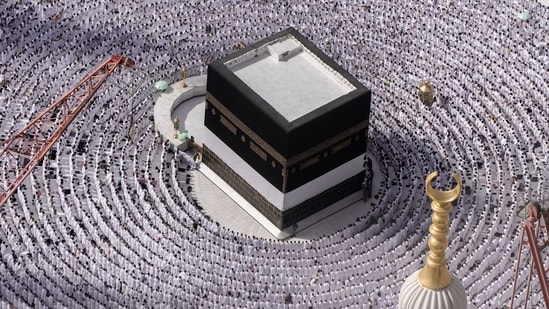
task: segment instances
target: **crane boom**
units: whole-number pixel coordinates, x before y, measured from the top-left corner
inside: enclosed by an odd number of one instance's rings
[[[549,308],[549,281],[547,277],[547,273],[548,269],[543,265],[544,259],[541,254],[544,249],[549,245],[549,239],[545,237],[541,239],[540,234],[542,227],[542,217],[547,235],[549,235],[549,209],[541,209],[540,202],[530,202],[527,206],[527,217],[521,226],[522,229],[515,270],[514,280],[509,308],[513,309],[516,294],[516,290],[519,283],[518,278],[521,260],[521,255],[524,248],[530,249],[531,257],[530,267],[526,287],[526,299],[523,308],[527,308],[530,295],[531,285],[531,281],[534,267],[538,276],[538,281],[540,286],[540,290],[545,302],[546,308]]]
[[[0,165],[1,180],[6,179],[5,183],[0,181],[0,207],[2,207],[53,146],[94,95],[103,83],[118,66],[133,67],[135,61],[115,54],[97,67],[76,85],[17,132],[4,141],[0,141]]]

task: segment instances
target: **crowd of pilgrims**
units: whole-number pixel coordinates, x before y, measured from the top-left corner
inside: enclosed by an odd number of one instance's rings
[[[450,244],[447,253],[449,269],[464,283],[470,308],[498,308],[510,302],[516,256],[520,239],[518,211],[528,200],[547,198],[547,154],[549,150],[549,79],[549,9],[535,1],[515,0],[453,1],[309,0],[296,2],[248,0],[198,1],[103,1],[5,0],[0,2],[0,139],[9,137],[85,76],[97,64],[115,53],[135,59],[136,69],[106,83],[28,179],[0,210],[0,307],[111,307],[390,308],[396,307],[398,293],[406,277],[421,268],[426,255],[431,210],[423,188],[424,177],[433,170],[439,170],[438,187],[449,188],[450,171],[457,171],[464,180],[464,189],[450,216]],[[151,94],[155,80],[177,81],[184,66],[192,75],[205,74],[208,63],[289,26],[293,26],[373,91],[368,151],[380,166],[379,187],[365,203],[369,211],[336,233],[307,241],[276,241],[233,232],[203,215],[189,166],[180,162],[178,153],[153,130]],[[417,100],[417,86],[430,79],[436,90],[436,103],[429,109]],[[517,303],[525,302],[527,273],[526,263],[519,268]],[[5,171],[21,162],[0,161],[0,185],[14,176]],[[136,72],[146,80],[129,98],[129,88],[138,86]],[[530,304],[543,307],[541,295],[531,295]],[[530,12],[530,20],[518,20],[519,12]]]

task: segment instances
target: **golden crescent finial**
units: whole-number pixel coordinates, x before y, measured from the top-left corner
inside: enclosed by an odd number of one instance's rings
[[[418,279],[421,284],[426,287],[433,290],[439,290],[445,288],[450,285],[452,278],[446,264],[445,251],[448,245],[447,236],[449,232],[449,214],[452,207],[451,203],[459,197],[461,190],[462,184],[460,176],[455,172],[451,175],[457,183],[456,187],[448,191],[443,191],[432,189],[431,182],[439,173],[435,171],[428,175],[425,182],[426,193],[432,201],[431,206],[433,210],[432,223],[429,228],[430,236],[428,241],[429,251],[425,265],[420,271],[418,275]]]
[[[448,191],[442,191],[434,189],[431,185],[431,181],[438,176],[438,172],[434,171],[426,177],[425,186],[427,195],[431,200],[436,201],[440,203],[447,203],[452,202],[458,198],[461,192],[462,186],[462,182],[460,176],[456,173],[452,171],[452,178],[456,181],[457,185],[452,189]]]

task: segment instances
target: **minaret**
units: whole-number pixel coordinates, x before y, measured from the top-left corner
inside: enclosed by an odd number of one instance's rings
[[[402,287],[400,292],[398,304],[398,309],[454,309],[461,308],[465,309],[467,305],[465,290],[459,279],[451,274],[447,267],[445,255],[445,251],[448,246],[447,236],[449,232],[449,214],[452,208],[452,202],[456,200],[459,196],[461,191],[462,185],[460,176],[456,173],[452,173],[452,176],[457,183],[456,187],[448,191],[442,191],[436,190],[431,187],[431,181],[439,175],[436,171],[427,176],[425,183],[426,192],[429,198],[432,200],[431,207],[433,211],[432,219],[432,223],[429,228],[430,236],[428,241],[429,251],[424,267],[407,278]]]

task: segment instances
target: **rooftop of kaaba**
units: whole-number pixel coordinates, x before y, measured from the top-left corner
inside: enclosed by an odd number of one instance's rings
[[[269,41],[264,44],[255,44],[251,50],[231,61],[224,62],[226,66],[240,79],[274,108],[288,121],[292,121],[326,104],[343,95],[348,93],[356,88],[343,77],[325,63],[309,50],[288,31],[286,35]]]
[[[27,124],[111,55],[121,55],[135,60],[135,67],[116,69],[39,164],[0,209],[0,307],[29,308],[163,307],[298,308],[395,308],[405,279],[424,265],[428,250],[427,242],[432,213],[424,185],[425,177],[434,170],[440,173],[432,185],[447,190],[452,184],[450,173],[455,170],[463,178],[463,190],[450,213],[447,258],[448,268],[465,286],[468,308],[502,308],[509,305],[545,308],[537,273],[529,286],[530,254],[520,248],[525,204],[538,200],[545,209],[549,195],[547,162],[549,150],[549,9],[547,1],[504,0],[460,1],[282,1],[156,1],[119,0],[111,1],[60,1],[8,0],[0,2],[0,141],[4,141]],[[155,83],[161,79],[173,84],[182,79],[183,66],[191,77],[206,74],[208,65],[291,26],[372,92],[367,151],[377,164],[376,187],[361,208],[324,221],[326,234],[316,232],[285,241],[272,240],[260,231],[227,228],[218,216],[237,217],[239,212],[208,213],[205,203],[215,203],[218,192],[208,191],[207,202],[200,193],[214,188],[204,184],[199,171],[180,164],[178,154],[154,128]],[[435,88],[435,103],[429,108],[418,100],[418,86],[428,79]],[[0,160],[0,188],[5,188],[13,174],[13,164]],[[514,288],[515,268],[519,251],[523,253]],[[541,252],[543,263],[548,262],[546,249]],[[253,221],[236,219],[243,226]]]
[[[229,110],[231,115],[224,115],[243,124],[286,159],[299,155],[354,125],[368,121],[370,109],[370,91],[354,77],[293,28],[289,27],[213,62],[208,65],[207,90],[210,104],[219,105],[215,107]],[[211,130],[217,116],[207,114],[205,123]]]

